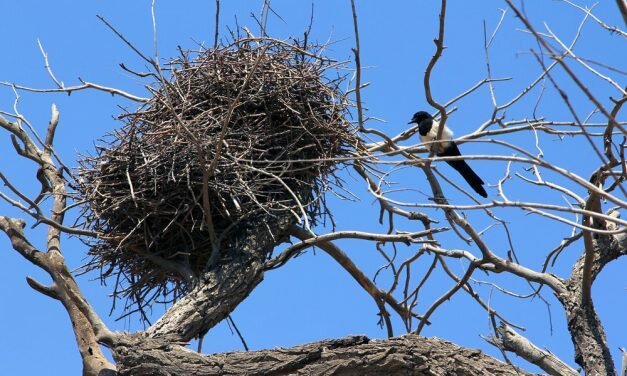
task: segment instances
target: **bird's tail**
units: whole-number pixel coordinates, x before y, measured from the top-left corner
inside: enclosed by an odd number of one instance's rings
[[[446,162],[461,174],[462,176],[473,189],[476,192],[481,196],[485,198],[487,197],[487,193],[483,187],[484,183],[480,177],[476,174],[464,160],[452,160]]]

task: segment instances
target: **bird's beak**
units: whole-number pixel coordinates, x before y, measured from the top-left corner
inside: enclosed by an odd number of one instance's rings
[[[417,123],[413,120],[412,120],[407,123],[408,124]]]

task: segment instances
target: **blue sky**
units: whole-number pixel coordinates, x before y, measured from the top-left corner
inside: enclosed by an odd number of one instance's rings
[[[144,83],[119,68],[120,62],[135,70],[144,70],[146,65],[95,17],[102,15],[148,56],[154,53],[150,1],[60,1],[52,2],[0,0],[0,49],[0,80],[39,88],[52,87],[36,40],[41,40],[57,78],[67,85],[79,84],[79,78],[146,96]],[[314,340],[358,334],[381,338],[386,332],[377,326],[377,306],[340,267],[322,252],[310,252],[267,274],[261,285],[232,315],[251,349],[294,345]],[[357,1],[364,80],[371,83],[362,93],[368,116],[384,120],[368,124],[393,135],[403,130],[414,112],[427,107],[421,78],[434,50],[433,40],[437,32],[438,2],[420,1],[375,2]],[[25,283],[26,274],[47,282],[46,276],[12,250],[6,238],[0,235],[0,270],[4,308],[0,312],[0,355],[5,375],[31,374],[70,375],[79,373],[81,364],[67,315],[59,303],[31,290]],[[38,131],[44,132],[53,102],[62,114],[55,147],[67,164],[74,166],[78,154],[93,150],[94,141],[121,124],[114,119],[122,107],[133,108],[134,104],[104,93],[38,94],[20,92],[18,110],[30,119]],[[445,53],[432,78],[433,96],[444,103],[486,77],[483,43],[483,24],[491,34],[507,4],[501,1],[450,1]],[[486,285],[473,285],[489,303],[510,320],[527,328],[525,335],[541,347],[546,347],[573,366],[573,351],[561,309],[548,291],[543,295],[551,304],[550,312],[541,300],[512,300]],[[177,45],[184,49],[213,44],[215,4],[211,1],[157,1],[156,14],[160,58],[175,56]],[[538,47],[509,10],[491,48],[492,76],[513,78],[496,86],[497,101],[504,103],[529,84],[541,71],[529,50]],[[491,335],[487,314],[461,292],[439,309],[423,334],[447,339],[464,346],[477,347],[496,357],[501,356],[479,336]],[[571,228],[537,216],[523,215],[519,210],[503,209],[494,212],[510,224],[517,255],[527,266],[538,268],[549,251],[570,234]],[[627,335],[622,314],[627,311],[625,259],[608,266],[594,286],[594,298],[615,358]],[[315,1],[312,40],[329,41],[328,55],[339,60],[351,59],[353,35],[350,1]],[[377,207],[359,179],[347,172],[345,176],[349,189],[361,199],[355,203],[330,198],[340,228],[384,233],[386,226],[377,224]],[[623,39],[604,30],[590,20],[585,24],[576,50],[581,56],[603,61],[624,71],[627,55]],[[576,139],[540,135],[545,158],[587,178],[596,166],[589,145]],[[544,21],[567,42],[573,39],[583,13],[559,1],[527,2],[525,11],[539,29]],[[310,21],[311,2],[271,1],[274,9],[282,19],[270,15],[268,33],[275,38],[300,37]],[[492,107],[486,87],[460,102],[448,123],[458,136],[470,133],[490,116]],[[112,330],[133,330],[142,326],[136,319],[115,321],[120,311],[109,317],[111,287],[101,286],[95,274],[77,278],[85,294]],[[36,195],[33,165],[14,158],[8,135],[0,131],[0,169],[29,194]],[[222,1],[220,33],[238,24],[259,32],[251,15],[260,13],[260,1]],[[338,243],[370,277],[385,263],[371,244],[343,241]],[[214,352],[243,349],[238,339],[223,322],[206,336],[203,351]],[[512,199],[563,204],[561,196],[513,180],[506,185]],[[415,189],[397,194],[399,198],[427,202],[425,177],[413,171],[401,171],[393,177],[402,187]],[[549,82],[536,112],[550,119],[573,121]],[[453,283],[437,272],[422,296],[418,311],[427,309]],[[494,185],[504,174],[505,163],[479,160],[470,163],[488,184]],[[555,73],[583,118],[594,108],[560,71]],[[71,268],[85,263],[86,248],[74,239],[65,241],[63,251]],[[506,120],[530,116],[541,92],[537,90],[507,112]],[[609,25],[622,25],[614,1],[600,1],[593,12]],[[484,237],[499,255],[504,256],[508,249],[502,226],[486,230]],[[613,88],[576,67],[593,92],[607,104]],[[566,277],[582,246],[578,244],[564,252],[553,271]],[[523,294],[530,292],[527,284],[501,276],[486,276],[479,273],[475,277],[498,283]],[[511,151],[477,142],[462,145],[463,154],[488,153],[511,155]],[[10,88],[0,86],[0,110],[12,112],[16,96]],[[450,234],[438,238],[444,248],[477,250]],[[535,152],[533,133],[501,137]],[[475,211],[466,214],[481,229],[492,223],[486,215]],[[37,228],[28,232],[36,246],[43,247],[44,229]],[[0,201],[0,215],[19,216],[13,208]],[[398,222],[399,230],[419,231],[415,223]],[[468,201],[445,185],[455,203]],[[465,265],[450,263],[459,274]],[[488,188],[491,200],[496,198],[496,188]],[[625,82],[625,75],[614,74],[620,84]],[[581,187],[570,185],[580,195],[586,195]],[[453,171],[444,165],[439,169],[447,175]],[[414,272],[418,275],[427,267],[420,264]],[[514,171],[525,174],[523,166],[513,166]],[[165,307],[154,306],[155,318]],[[441,212],[433,211],[434,218],[444,220]],[[385,288],[389,278],[384,275],[380,281]]]

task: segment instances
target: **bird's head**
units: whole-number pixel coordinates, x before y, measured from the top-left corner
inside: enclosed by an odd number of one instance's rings
[[[418,131],[421,136],[426,136],[431,129],[433,125],[433,117],[428,113],[424,111],[419,111],[414,114],[411,120],[408,124],[416,123],[419,126]]]
[[[419,111],[414,114],[412,118],[408,123],[409,124],[415,123],[419,125],[422,121],[430,119],[431,120],[433,119],[431,115],[425,111]]]

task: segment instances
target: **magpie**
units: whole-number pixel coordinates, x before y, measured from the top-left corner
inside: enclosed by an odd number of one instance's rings
[[[414,123],[418,125],[418,130],[421,140],[430,151],[433,146],[437,147],[436,151],[436,155],[441,157],[454,156],[462,156],[456,144],[452,139],[453,133],[448,127],[444,126],[440,144],[433,143],[436,139],[440,123],[434,119],[430,114],[424,111],[419,111],[414,114],[411,120],[408,124]],[[477,175],[463,159],[446,161],[450,166],[457,170],[472,188],[476,192],[481,196],[487,198],[487,193],[483,187],[484,183],[481,178]]]

